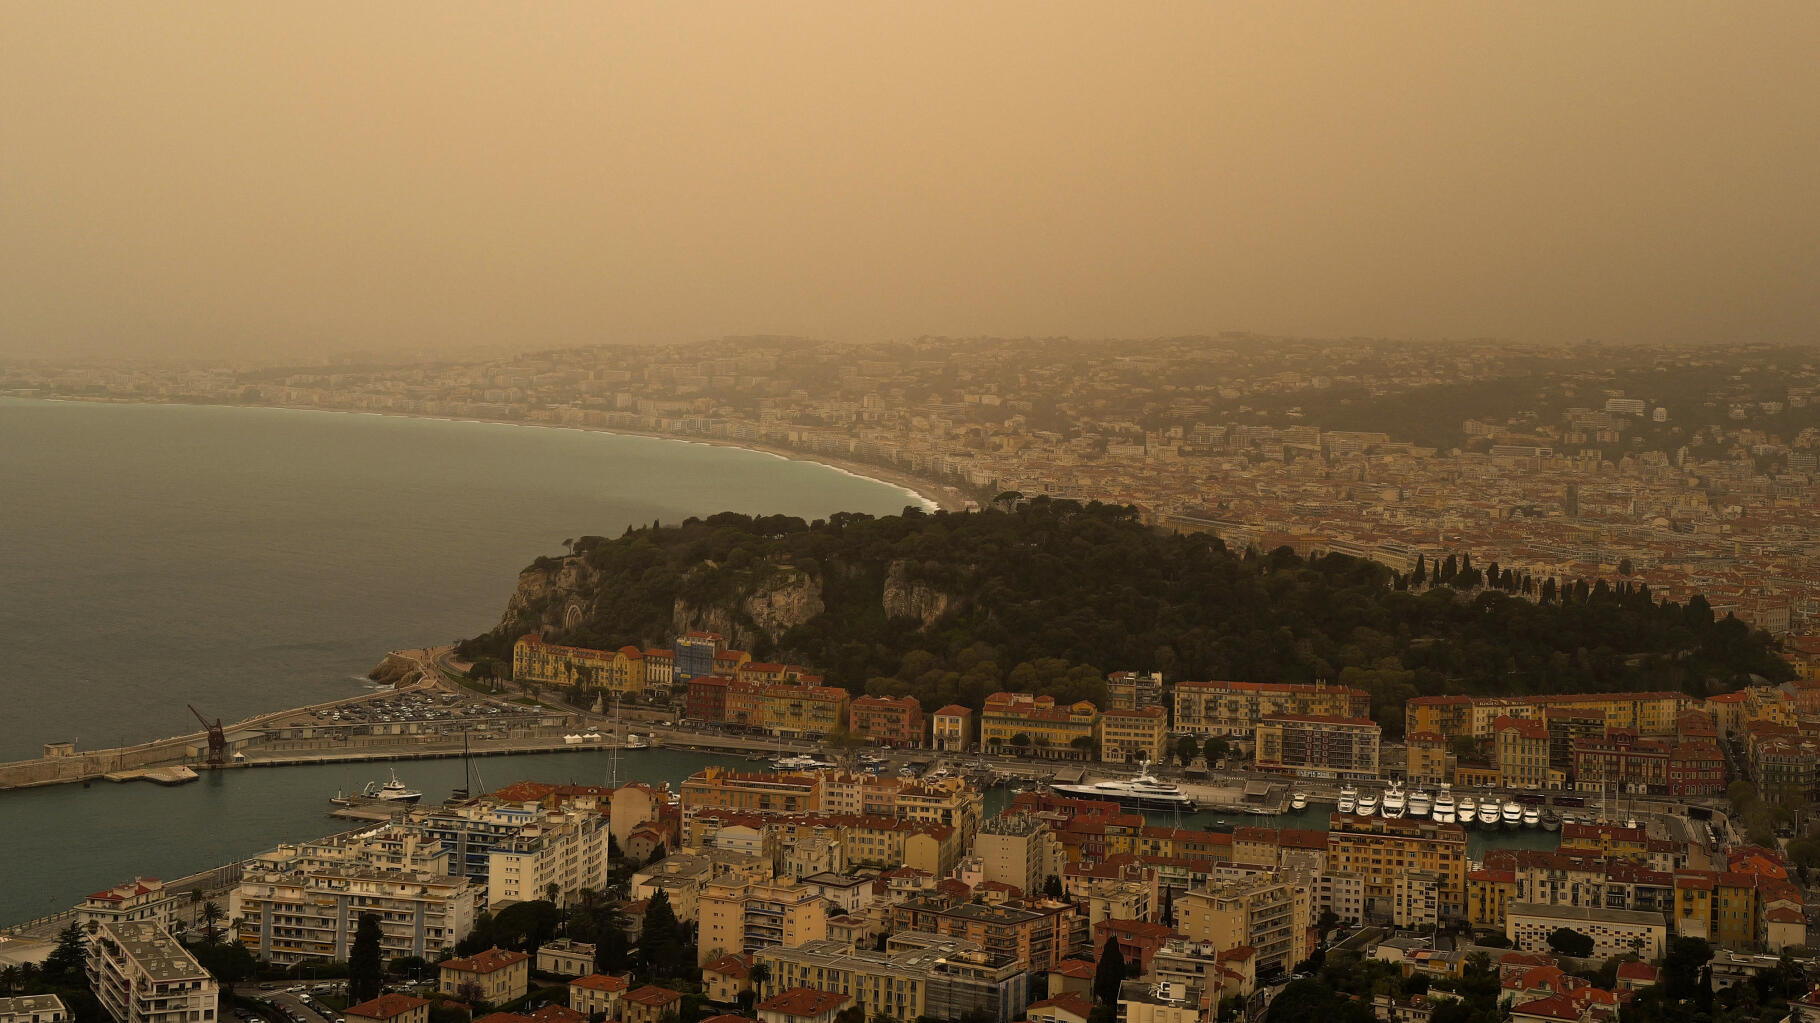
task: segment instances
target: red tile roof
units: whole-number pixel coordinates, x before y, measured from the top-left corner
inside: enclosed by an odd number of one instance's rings
[[[470,957],[447,960],[440,964],[442,968],[465,972],[487,974],[527,960],[529,956],[525,953],[494,947]]]
[[[603,974],[592,974],[569,981],[569,986],[604,992],[617,992],[626,990],[628,983],[626,979]]]
[[[430,1004],[427,999],[401,994],[383,994],[375,998],[349,1007],[345,1011],[345,1015],[361,1017],[378,1020],[388,1020],[402,1015],[412,1010]]]
[[[702,967],[703,972],[714,972],[740,979],[746,979],[750,974],[750,965],[745,956],[738,954],[727,954],[716,959]]]
[[[623,996],[625,1000],[653,1007],[662,1007],[681,999],[683,995],[679,992],[654,985],[646,985],[629,992]]]
[[[851,996],[804,987],[795,987],[782,992],[758,1004],[756,1008],[759,1013],[773,1012],[789,1016],[810,1018],[822,1015],[841,1008],[852,1000]]]

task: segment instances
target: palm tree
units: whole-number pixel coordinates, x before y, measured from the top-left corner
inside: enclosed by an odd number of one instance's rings
[[[560,885],[556,882],[552,881],[545,886],[545,891],[546,899],[553,904],[557,903],[561,892]]]
[[[21,979],[21,971],[16,964],[9,964],[0,969],[0,989],[5,991],[9,995],[19,988]]]
[[[217,939],[217,925],[226,915],[218,903],[211,900],[204,903],[201,909],[201,916],[206,928],[206,941],[212,945]]]
[[[764,989],[771,978],[771,970],[767,963],[757,962],[750,968],[749,978],[755,991],[761,999],[765,997]]]

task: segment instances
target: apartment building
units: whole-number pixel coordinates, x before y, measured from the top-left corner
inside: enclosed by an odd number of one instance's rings
[[[591,973],[568,982],[569,1008],[591,1018],[598,1012],[606,1020],[618,1019],[620,998],[627,992],[628,984],[625,978],[596,973]]]
[[[957,704],[951,704],[936,711],[931,717],[932,731],[932,748],[939,751],[964,753],[970,751],[973,743],[973,713],[971,709]]]
[[[117,1023],[213,1023],[218,1017],[218,983],[166,929],[148,921],[122,921],[96,924],[86,968],[91,987],[105,1012]]]
[[[1176,683],[1174,690],[1174,732],[1203,736],[1251,738],[1264,716],[1281,714],[1323,715],[1352,719],[1369,717],[1371,697],[1362,690],[1319,683],[1311,685],[1221,681]]]
[[[1545,723],[1530,719],[1504,716],[1497,719],[1493,731],[1495,746],[1495,764],[1499,773],[1501,787],[1539,789],[1548,787],[1550,777],[1549,734]]]
[[[1165,690],[1162,673],[1158,672],[1144,673],[1129,671],[1119,671],[1108,674],[1106,683],[1108,708],[1118,710],[1138,710],[1146,708],[1163,706],[1165,702]]]
[[[485,884],[489,877],[492,851],[503,846],[523,828],[535,822],[544,812],[538,805],[504,804],[490,799],[464,805],[413,811],[403,826],[447,848],[450,856],[450,872],[464,875],[477,884]]]
[[[792,881],[759,883],[746,881],[733,883],[713,882],[704,886],[699,897],[698,965],[704,965],[727,953],[755,953],[777,945],[793,946],[827,937],[827,905],[816,888]]]
[[[673,683],[686,684],[696,677],[716,674],[715,658],[722,648],[723,638],[719,634],[695,631],[679,636],[673,643]]]
[[[1176,929],[1191,942],[1210,942],[1221,948],[1249,947],[1255,950],[1257,972],[1267,975],[1275,971],[1287,972],[1308,956],[1307,933],[1308,910],[1306,889],[1265,874],[1184,892],[1175,902]]]
[[[348,1023],[428,1023],[429,999],[391,992],[347,1007],[344,1014]]]
[[[1012,957],[1026,970],[1050,970],[1056,968],[1076,943],[1087,939],[1085,920],[1070,904],[1057,901],[1028,899],[993,905],[978,903],[949,904],[948,900],[926,896],[906,899],[893,907],[891,918],[893,932],[919,931],[973,942],[993,954]]]
[[[1141,708],[1115,708],[1104,712],[1101,720],[1100,760],[1110,763],[1159,763],[1164,759],[1168,734],[1166,710],[1161,706],[1151,705]]]
[[[984,804],[983,794],[959,777],[936,780],[924,780],[900,786],[895,799],[892,816],[908,822],[948,826],[956,830],[963,849],[969,845],[979,830]]]
[[[822,776],[813,774],[758,772],[741,772],[712,765],[697,772],[684,781],[681,792],[684,814],[689,815],[703,808],[720,808],[758,813],[803,814],[822,810]]]
[[[938,1019],[981,1018],[1006,1023],[1020,1019],[1030,1000],[1030,974],[1012,957],[992,953],[970,941],[915,932],[893,935],[885,950],[857,949],[849,943],[829,939],[809,942],[795,947],[774,946],[759,953],[755,961],[766,966],[770,975],[759,995],[765,998],[800,986],[850,994],[871,1020],[883,1016],[905,1023],[924,1017]]]
[[[0,997],[0,1023],[64,1023],[72,1017],[59,996],[49,994]]]
[[[1028,896],[1040,892],[1047,876],[1056,870],[1055,864],[1059,850],[1046,820],[1036,815],[1014,813],[997,816],[985,822],[973,844],[973,855],[980,861],[983,881],[1012,885]]]
[[[1098,744],[1100,713],[1093,703],[1082,701],[1065,707],[1057,705],[1053,697],[1018,693],[999,692],[987,696],[980,718],[982,748],[986,753],[1028,755],[1039,759],[1088,760],[1094,753]]]
[[[926,731],[923,712],[918,700],[913,697],[862,696],[852,699],[849,711],[849,730],[854,736],[868,739],[880,745],[896,748],[916,748],[924,745]]]
[[[385,870],[357,864],[340,864],[295,869],[251,868],[229,897],[228,917],[235,921],[235,938],[259,959],[281,964],[315,961],[346,961],[361,915],[372,914],[380,920],[382,954],[387,958],[413,956],[434,959],[472,931],[482,890],[465,876],[421,871]]]
[[[1396,882],[1401,873],[1414,870],[1433,871],[1437,876],[1439,907],[1442,916],[1463,915],[1465,896],[1466,832],[1461,826],[1416,819],[1363,818],[1352,815],[1333,814],[1330,821],[1327,850],[1327,870],[1332,873],[1357,875],[1363,879],[1367,915],[1385,919],[1392,918]]]
[[[132,881],[89,895],[76,908],[76,920],[86,926],[89,922],[108,923],[148,922],[167,929],[173,924],[176,899],[165,890],[164,884],[160,879],[139,877]]]
[[[1505,933],[1515,948],[1522,951],[1545,952],[1549,950],[1548,939],[1556,930],[1564,927],[1594,939],[1593,958],[1600,959],[1636,952],[1645,962],[1657,960],[1665,953],[1668,936],[1667,924],[1661,913],[1517,903],[1507,908]]]
[[[535,633],[528,633],[515,643],[513,653],[513,677],[515,681],[603,691],[614,694],[635,695],[642,693],[646,686],[643,651],[629,645],[612,651],[549,644]]]
[[[439,964],[438,989],[443,995],[469,1002],[479,1001],[492,1005],[497,1005],[523,997],[527,993],[530,970],[530,958],[526,953],[494,947],[473,956],[445,960]]]
[[[1449,750],[1446,738],[1438,733],[1430,732],[1405,734],[1405,755],[1404,776],[1407,783],[1413,786],[1436,786],[1451,779],[1451,775],[1448,769]]]
[[[1667,793],[1671,745],[1668,741],[1642,738],[1627,730],[1611,730],[1597,737],[1583,736],[1573,740],[1572,751],[1574,786],[1581,791],[1663,794]]]
[[[551,812],[500,843],[489,853],[488,906],[548,898],[553,890],[557,904],[564,905],[584,888],[601,888],[607,883],[610,828],[608,819],[597,812]]]
[[[1562,694],[1513,697],[1428,696],[1415,698],[1405,703],[1405,733],[1434,732],[1450,738],[1465,736],[1490,740],[1501,717],[1529,719],[1547,725],[1551,717],[1563,717],[1596,724],[1599,730],[1627,729],[1646,736],[1674,735],[1679,714],[1689,706],[1689,697],[1675,692]]]
[[[1270,714],[1259,720],[1255,734],[1255,765],[1261,770],[1282,771],[1296,776],[1347,779],[1378,778],[1381,727],[1369,718],[1353,718],[1307,714]]]

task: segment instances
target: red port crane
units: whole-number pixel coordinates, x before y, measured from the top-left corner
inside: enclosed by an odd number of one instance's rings
[[[225,766],[227,744],[221,721],[217,719],[211,723],[205,716],[192,705],[186,705],[203,725],[207,731],[209,750],[207,760],[207,766],[218,768]]]

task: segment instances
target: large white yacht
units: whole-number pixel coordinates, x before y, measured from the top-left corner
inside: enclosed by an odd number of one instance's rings
[[[1364,793],[1357,799],[1356,811],[1357,815],[1367,817],[1376,816],[1379,806],[1379,796],[1374,793]]]
[[[1495,830],[1499,826],[1501,810],[1500,802],[1495,796],[1487,795],[1480,801],[1477,816],[1480,827]]]
[[[1449,784],[1444,782],[1440,785],[1438,793],[1434,799],[1431,815],[1434,820],[1440,823],[1455,823],[1458,810]]]
[[[1124,806],[1142,809],[1177,809],[1192,811],[1196,809],[1194,801],[1182,793],[1177,785],[1159,780],[1145,772],[1130,780],[1115,779],[1091,783],[1071,784],[1052,784],[1051,789],[1057,793],[1075,797],[1116,802]]]
[[[1404,817],[1407,811],[1407,797],[1398,781],[1392,780],[1382,796],[1382,815],[1388,819],[1398,819]]]
[[[1349,783],[1342,786],[1339,793],[1336,811],[1343,814],[1350,814],[1355,812],[1358,793],[1356,788]]]
[[[1503,827],[1507,830],[1515,829],[1521,825],[1523,816],[1523,806],[1513,800],[1505,800],[1502,805],[1501,816]]]
[[[1434,805],[1433,799],[1425,789],[1418,787],[1408,798],[1407,814],[1413,818],[1429,818]]]

